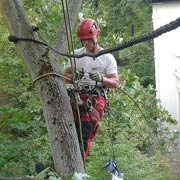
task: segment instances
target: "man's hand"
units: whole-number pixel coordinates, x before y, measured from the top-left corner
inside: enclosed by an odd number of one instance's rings
[[[89,76],[91,79],[97,82],[102,82],[103,78],[103,77],[100,73],[96,72],[92,73],[90,73]]]

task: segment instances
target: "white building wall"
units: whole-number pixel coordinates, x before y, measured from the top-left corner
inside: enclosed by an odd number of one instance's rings
[[[173,118],[177,119],[178,122],[180,122],[180,109],[179,111],[180,105],[180,89],[177,88],[180,84],[180,76],[178,79],[178,74],[180,75],[180,28],[176,29],[160,36],[154,40],[154,48],[155,62],[156,84],[157,94],[157,98],[160,99],[161,103],[165,108],[167,110],[171,113]],[[153,4],[153,21],[154,29],[156,29],[180,17],[180,2],[166,2],[162,3],[157,3]],[[177,128],[180,129],[180,125],[178,124]]]

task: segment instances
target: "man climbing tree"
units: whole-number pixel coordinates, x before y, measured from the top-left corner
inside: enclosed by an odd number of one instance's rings
[[[62,73],[58,70],[62,69],[56,60],[56,55],[51,53],[48,48],[46,48],[39,44],[33,42],[27,41],[16,41],[15,45],[21,56],[32,78],[32,80],[40,98],[47,127],[52,151],[52,154],[56,171],[63,177],[74,174],[74,172],[84,172],[84,168],[78,141],[77,135],[74,124],[73,119],[73,115],[68,99],[67,93],[62,76]],[[19,0],[0,0],[0,11],[2,15],[3,19],[6,24],[10,34],[19,37],[33,39],[37,39],[31,25],[29,23],[22,7]],[[71,24],[73,25],[75,21],[82,2],[81,0],[72,0],[68,2],[68,6],[70,14]],[[62,21],[57,40],[56,44],[57,44],[56,48],[61,51],[66,51],[67,45],[66,47],[67,42],[65,41],[64,24],[66,24]]]
[[[96,58],[94,58],[85,56],[81,58],[75,60],[75,62],[70,59],[64,73],[65,77],[68,77],[64,80],[68,83],[73,83],[73,72],[77,73],[75,74],[76,78],[78,78],[78,89],[80,97],[80,102],[78,102],[80,113],[81,122],[78,121],[78,114],[76,104],[76,102],[72,100],[72,106],[74,113],[74,117],[79,140],[83,142],[83,146],[82,151],[83,157],[86,157],[90,148],[92,141],[96,134],[98,129],[98,121],[103,117],[103,111],[105,107],[106,95],[106,88],[118,88],[118,79],[117,64],[115,58],[110,54],[105,54]],[[84,47],[79,49],[75,50],[75,54],[91,53],[92,54],[99,53],[103,48],[99,46],[97,41],[99,36],[100,29],[97,24],[95,20],[88,18],[81,21],[78,27],[78,37]],[[71,91],[70,95],[72,99],[74,98]]]

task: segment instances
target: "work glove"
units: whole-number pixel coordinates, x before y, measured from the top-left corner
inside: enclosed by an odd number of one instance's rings
[[[103,78],[103,77],[100,73],[96,72],[92,73],[90,73],[89,76],[91,79],[97,82],[102,82]]]

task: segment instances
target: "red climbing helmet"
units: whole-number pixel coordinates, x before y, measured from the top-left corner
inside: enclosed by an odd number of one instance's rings
[[[96,37],[98,37],[98,35],[100,30],[98,26],[97,25],[96,21],[90,18],[85,18],[87,19],[83,19],[80,23],[78,27],[78,37],[80,40],[85,39]]]

